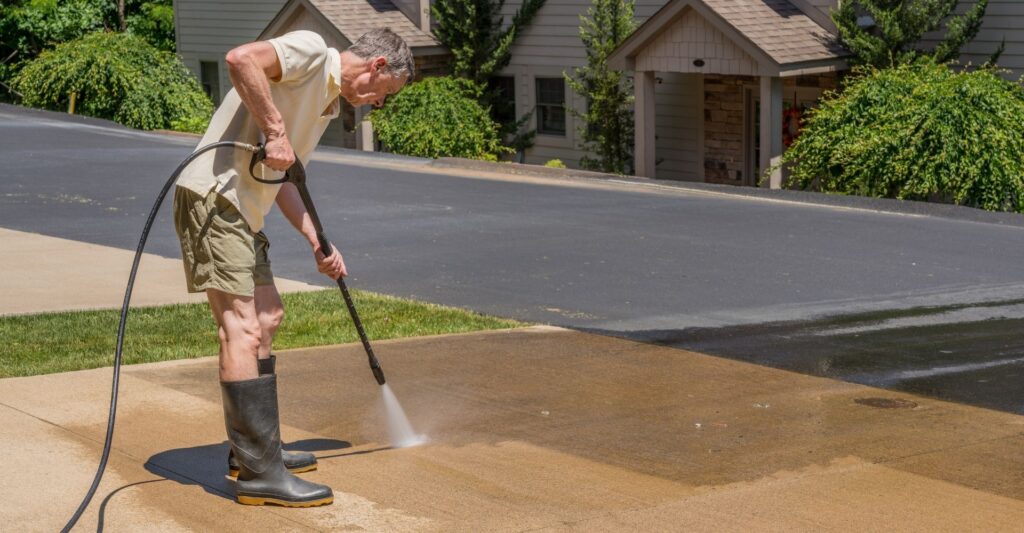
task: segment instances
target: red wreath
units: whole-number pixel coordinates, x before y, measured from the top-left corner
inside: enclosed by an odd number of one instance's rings
[[[792,106],[783,111],[783,143],[785,148],[789,148],[801,134],[804,123],[803,124],[804,108],[797,106]]]

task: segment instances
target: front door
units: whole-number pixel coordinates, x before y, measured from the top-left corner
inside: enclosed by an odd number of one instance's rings
[[[748,87],[746,91],[745,122],[745,168],[743,185],[750,186],[761,186],[760,149],[760,93],[758,87]],[[820,88],[802,87],[785,87],[783,101],[783,123],[778,126],[783,129],[784,149],[788,147],[795,139],[799,135],[801,120],[809,109],[816,106],[823,92]]]

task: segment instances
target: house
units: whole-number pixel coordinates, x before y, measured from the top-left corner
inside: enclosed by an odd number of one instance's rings
[[[641,26],[615,53],[613,62],[634,76],[637,93],[637,173],[655,178],[746,185],[757,185],[760,171],[781,153],[789,138],[784,125],[794,126],[801,110],[816,103],[823,92],[836,87],[845,65],[828,12],[841,0],[636,0],[635,15]],[[312,24],[344,41],[346,17],[363,17],[409,28],[418,38],[431,39],[428,0],[258,1],[239,3],[174,0],[181,55],[206,86],[217,80],[221,94],[229,84],[220,62],[230,46]],[[537,130],[534,145],[523,154],[524,162],[540,164],[556,158],[575,168],[584,153],[579,147],[578,121],[567,108],[582,109],[586,102],[564,83],[563,74],[585,63],[585,52],[578,35],[579,18],[591,4],[591,0],[549,0],[513,45],[511,62],[498,79],[515,99],[516,116],[531,115],[530,127]],[[1024,74],[1024,3],[1019,0],[990,0],[980,35],[964,48],[963,62],[982,63],[1005,38],[1006,48],[1000,63],[1014,79]],[[334,131],[324,138],[327,143],[371,147],[365,128],[356,136]],[[430,53],[437,71],[443,53],[434,42],[414,51],[417,56]],[[509,21],[522,0],[507,0],[501,11]],[[345,126],[350,127],[362,113],[353,112]]]
[[[828,13],[840,0],[636,0],[635,16],[641,25],[613,57],[618,66],[635,75],[637,93],[637,174],[664,179],[748,185],[757,184],[760,173],[785,145],[783,123],[793,124],[796,112],[814,103],[824,91],[834,88],[843,69],[842,54],[828,38],[835,30]],[[504,72],[514,89],[519,114],[536,110],[533,124],[539,128],[535,144],[526,154],[525,162],[541,164],[555,158],[576,167],[581,156],[577,119],[563,110],[570,105],[580,110],[586,103],[558,80],[562,72],[584,65],[585,53],[578,36],[579,16],[586,13],[590,0],[549,0],[514,44],[512,63]],[[1024,2],[1017,0],[990,0],[980,34],[963,49],[962,63],[982,64],[1005,38],[1005,51],[998,62],[1013,80],[1024,75]],[[508,19],[521,4],[521,0],[509,0],[502,11]],[[803,60],[820,62],[812,69],[795,68]],[[768,139],[767,150],[761,151],[761,138]],[[762,132],[762,123],[779,125]],[[959,9],[968,9],[974,2],[964,1]],[[761,99],[773,103],[762,111]],[[711,54],[724,54],[711,61]]]
[[[657,177],[659,152],[667,150],[664,142],[659,143],[656,87],[658,76],[668,73],[684,77],[694,89],[677,96],[703,108],[704,114],[689,125],[696,131],[697,164],[690,166],[698,181],[755,186],[762,169],[770,168],[783,153],[786,129],[796,133],[798,120],[786,122],[785,109],[798,113],[818,101],[822,91],[838,86],[837,73],[848,68],[844,58],[849,54],[839,43],[827,12],[811,4],[800,10],[792,0],[670,0],[621,44],[609,58],[611,67],[634,71],[636,135],[634,157],[637,176]],[[781,186],[781,174],[775,171],[770,183],[773,188]]]

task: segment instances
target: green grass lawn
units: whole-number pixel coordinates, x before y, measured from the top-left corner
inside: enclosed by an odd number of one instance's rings
[[[119,310],[100,310],[0,317],[0,377],[26,376],[109,366],[113,361]],[[183,304],[133,309],[129,314],[124,351],[124,364],[132,364],[216,355],[218,351],[216,326],[206,304]],[[407,300],[361,291],[353,291],[353,297],[371,342],[376,340],[519,327],[524,323],[481,315],[459,309]],[[284,294],[286,317],[275,338],[274,350],[353,342],[359,340],[339,290]]]

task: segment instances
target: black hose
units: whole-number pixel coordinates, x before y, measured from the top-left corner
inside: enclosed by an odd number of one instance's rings
[[[136,276],[142,255],[148,236],[160,207],[167,194],[181,172],[198,156],[213,149],[224,147],[233,147],[256,153],[259,147],[240,142],[228,141],[220,141],[200,147],[182,161],[163,186],[147,218],[136,250],[121,310],[117,335],[110,403],[106,435],[100,462],[91,486],[78,508],[62,529],[62,533],[67,533],[73,528],[93,498],[102,478],[110,454],[115,422],[123,342],[130,301]]]

